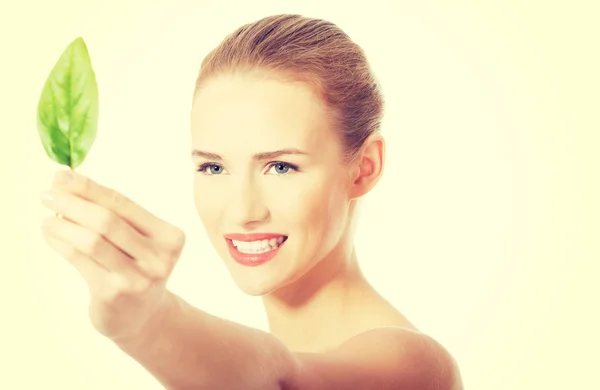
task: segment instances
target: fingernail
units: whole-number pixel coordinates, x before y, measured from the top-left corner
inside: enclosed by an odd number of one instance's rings
[[[72,174],[68,171],[60,171],[55,174],[55,175],[54,179],[55,183],[62,185],[67,185],[72,179]]]

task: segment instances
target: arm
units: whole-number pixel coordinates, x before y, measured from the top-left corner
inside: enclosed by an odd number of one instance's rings
[[[118,344],[121,348],[146,368],[169,390],[207,389],[288,390],[462,390],[460,375],[453,359],[438,343],[422,334],[398,328],[382,328],[365,332],[349,340],[331,354],[292,353],[275,337],[267,333],[212,316],[191,306],[171,293],[165,308],[150,327],[134,341]]]
[[[119,348],[136,360],[169,390],[231,389],[260,390],[280,390],[284,381],[291,376],[294,365],[291,352],[275,337],[265,332],[213,316],[192,306],[176,295],[168,292],[162,307],[139,335],[134,338],[115,342]]]

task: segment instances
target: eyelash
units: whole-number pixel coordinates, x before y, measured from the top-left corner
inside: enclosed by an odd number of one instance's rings
[[[283,162],[272,162],[268,164],[269,171],[273,166],[280,165],[282,165],[286,167],[289,167],[289,169],[295,172],[299,172],[300,171],[298,166],[289,163]],[[205,173],[208,168],[215,166],[223,167],[222,166],[216,163],[204,163],[195,170],[198,172]],[[287,172],[283,174],[279,174],[279,176],[285,175],[288,173]]]

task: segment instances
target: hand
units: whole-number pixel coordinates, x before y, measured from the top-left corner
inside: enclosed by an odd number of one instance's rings
[[[180,229],[158,218],[116,191],[100,185],[86,177],[71,171],[58,171],[51,190],[42,194],[42,203],[63,217],[52,216],[45,219],[42,226],[43,237],[49,246],[72,264],[85,280],[90,292],[89,314],[94,327],[102,334],[115,341],[128,339],[138,335],[160,310],[167,292],[165,288],[169,276],[179,257],[185,242],[185,235]]]

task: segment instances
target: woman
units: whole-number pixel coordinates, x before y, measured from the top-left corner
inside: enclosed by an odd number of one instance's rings
[[[119,193],[72,172],[58,171],[52,190],[43,196],[44,205],[65,217],[45,219],[43,233],[48,245],[75,265],[91,289],[90,316],[95,328],[150,371],[168,389],[380,389],[462,389],[455,362],[442,346],[420,332],[369,285],[358,265],[353,246],[356,202],[380,180],[384,159],[384,141],[379,132],[383,104],[382,95],[361,49],[333,23],[294,15],[277,15],[246,25],[227,37],[203,62],[193,98],[191,124],[196,208],[210,239],[238,286],[248,294],[261,297],[267,312],[270,334],[200,312],[164,287],[185,243],[181,230],[158,218]]]

